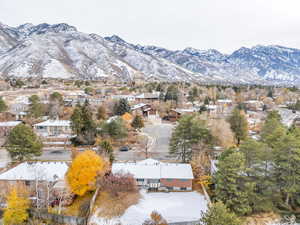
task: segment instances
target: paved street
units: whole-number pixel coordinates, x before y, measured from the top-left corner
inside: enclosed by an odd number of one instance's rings
[[[154,139],[154,143],[152,145],[150,149],[150,152],[155,153],[168,153],[169,149],[169,142],[172,134],[172,130],[174,126],[174,125],[167,123],[163,123],[161,124],[149,125],[144,128],[143,131],[143,132],[147,134]]]
[[[143,129],[141,134],[143,134],[148,137],[149,143],[148,156],[155,159],[162,160],[171,159],[169,153],[169,143],[174,125],[166,123],[159,124],[154,124],[148,125]],[[43,149],[43,152],[41,156],[34,158],[40,160],[71,160],[71,152],[61,147],[51,148]],[[125,161],[143,160],[147,157],[144,150],[135,149],[137,150],[131,150],[127,152],[121,152],[116,149],[116,160]],[[0,166],[4,167],[10,160],[8,155],[5,149],[1,149],[0,154]]]
[[[63,160],[61,161],[71,160],[71,152],[69,150],[65,150],[62,148],[56,147],[58,148],[52,149],[44,149],[42,155],[38,157],[36,157],[36,159],[43,160],[59,160],[57,161]]]
[[[0,168],[5,168],[10,161],[11,161],[8,153],[5,149],[0,149]]]
[[[166,123],[162,123],[160,124],[149,124],[142,130],[142,134],[146,135],[149,139],[149,143],[148,156],[155,159],[162,160],[171,159],[171,158],[168,152],[169,152],[169,143],[174,125]],[[116,157],[117,160],[126,161],[136,160],[140,160],[145,159],[145,153],[142,149],[141,151],[137,150],[130,150],[132,151],[124,152],[117,152]]]

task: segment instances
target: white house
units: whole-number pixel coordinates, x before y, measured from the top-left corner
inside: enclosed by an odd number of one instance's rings
[[[60,137],[65,136],[63,137],[68,137],[72,135],[71,122],[68,120],[49,120],[36,124],[33,125],[35,130],[37,134],[43,137],[47,137],[54,136]]]
[[[112,173],[128,173],[133,175],[137,182],[139,186],[140,186],[152,189],[164,189],[180,191],[192,191],[192,181],[194,177],[193,174],[192,169],[190,164],[166,163],[161,162],[153,159],[147,159],[134,163],[113,163],[112,168]]]
[[[63,179],[68,169],[68,167],[67,163],[63,162],[24,162],[11,169],[8,170],[0,175],[0,181],[37,181],[35,180],[41,181],[45,181],[52,182]]]
[[[9,191],[12,185],[22,187],[23,184],[28,191],[30,195],[32,200],[36,200],[36,204],[45,204],[44,207],[46,207],[45,199],[50,199],[50,188],[54,185],[59,181],[64,180],[65,175],[68,169],[68,166],[66,162],[24,162],[0,174],[0,190],[3,194]]]
[[[129,102],[135,101],[136,97],[135,99],[135,96],[131,95],[112,95],[111,98],[115,100],[125,99]]]

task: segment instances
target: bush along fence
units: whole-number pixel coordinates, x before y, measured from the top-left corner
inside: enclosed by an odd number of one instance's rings
[[[29,209],[30,216],[31,216],[38,219],[49,220],[53,222],[55,224],[60,224],[77,225],[85,225],[86,223],[86,218],[81,217],[69,216],[62,215],[49,213],[48,214],[47,210],[37,210],[31,209],[30,211]]]

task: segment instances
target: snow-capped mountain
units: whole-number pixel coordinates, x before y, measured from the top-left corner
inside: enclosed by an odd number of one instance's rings
[[[106,37],[105,39],[120,45],[130,46],[140,52],[158,57],[161,57],[181,66],[191,71],[205,75],[218,80],[224,80],[232,82],[245,83],[260,83],[283,84],[290,84],[288,85],[300,84],[300,50],[296,49],[279,46],[261,46],[259,45],[252,48],[247,48],[243,47],[229,55],[223,54],[218,51],[213,49],[205,50],[200,50],[192,48],[187,48],[183,50],[172,51],[162,48],[154,46],[150,46],[130,45],[118,37],[113,36],[111,37]]]
[[[35,26],[31,24],[25,24],[15,28],[1,24],[0,29],[0,76],[5,77],[25,77],[29,76],[38,77],[63,78],[86,79],[90,79],[111,78],[123,80],[132,80],[136,78],[146,79],[153,78],[174,81],[201,81],[205,80],[200,74],[196,74],[162,58],[159,58],[141,53],[133,49],[106,40],[95,34],[87,34],[79,32],[73,27],[66,24],[58,24],[52,25],[46,24],[42,24]]]
[[[216,50],[200,50],[192,48],[187,48],[183,50],[172,51],[161,47],[135,45],[127,42],[117,36],[103,38],[95,34],[87,34],[79,32],[76,28],[67,24],[41,24],[37,25],[29,24],[24,24],[17,27],[10,27],[0,23],[0,77],[42,77],[88,79],[101,79],[101,78],[126,80],[141,79],[157,79],[169,81],[178,81],[232,83],[288,84],[295,85],[300,85],[300,50],[278,46],[256,46],[252,48],[242,48],[229,55],[223,54]]]

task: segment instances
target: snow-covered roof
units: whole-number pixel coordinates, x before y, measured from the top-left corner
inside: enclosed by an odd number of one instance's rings
[[[69,120],[49,120],[36,124],[34,124],[35,128],[37,126],[70,126],[71,124]]]
[[[106,121],[107,123],[111,123],[113,121],[118,119],[119,118],[121,117],[119,116],[111,116],[113,117],[109,117]]]
[[[198,110],[199,109],[195,108],[181,109],[183,108],[180,109],[178,108],[176,109],[171,109],[174,111],[180,114],[189,113],[197,112]]]
[[[206,105],[206,108],[210,110],[214,110],[218,108],[218,106],[216,105]]]
[[[154,92],[152,93],[143,93],[139,95],[136,96],[136,98],[143,99],[152,99],[159,98],[160,92]]]
[[[150,159],[143,160],[136,163],[136,164],[141,165],[158,165],[162,163],[160,161],[149,158]]]
[[[0,127],[14,127],[20,124],[21,123],[23,122],[20,121],[7,121],[3,122],[0,122]]]
[[[135,109],[141,108],[147,105],[148,104],[142,103],[138,103],[140,104],[133,105],[131,108],[131,110],[137,110]]]
[[[141,197],[137,204],[132,205],[127,209],[123,215],[109,219],[97,216],[100,215],[96,212],[92,217],[92,223],[98,225],[115,225],[119,224],[128,225],[141,225],[147,219],[149,219],[149,215],[154,211],[158,212],[166,219],[168,223],[177,224],[198,224],[198,222],[201,217],[201,212],[205,212],[208,207],[208,203],[204,195],[197,192],[172,192],[168,193],[154,192],[148,192],[145,190],[140,190]],[[181,223],[184,221],[189,221],[192,223]],[[97,209],[101,212],[101,207]],[[191,222],[194,221],[195,223]]]
[[[216,101],[219,103],[232,103],[232,100],[230,99],[220,99]]]
[[[129,173],[133,175],[137,179],[193,179],[194,177],[192,171],[191,165],[189,164],[167,163],[163,163],[159,161],[151,159],[146,160],[135,163],[113,163],[112,168],[112,173]]]
[[[17,96],[17,98],[13,101],[16,103],[30,104],[29,97],[28,96],[24,96],[20,95],[22,96]]]
[[[27,181],[39,179],[38,180],[54,181],[59,180],[64,178],[64,176],[68,169],[68,165],[64,162],[31,162],[33,163],[28,162],[24,162],[9,170],[1,174],[0,175],[0,180],[27,180]]]
[[[126,99],[133,99],[136,97],[133,95],[112,95],[112,97],[111,95],[112,99],[123,99],[121,98]]]

